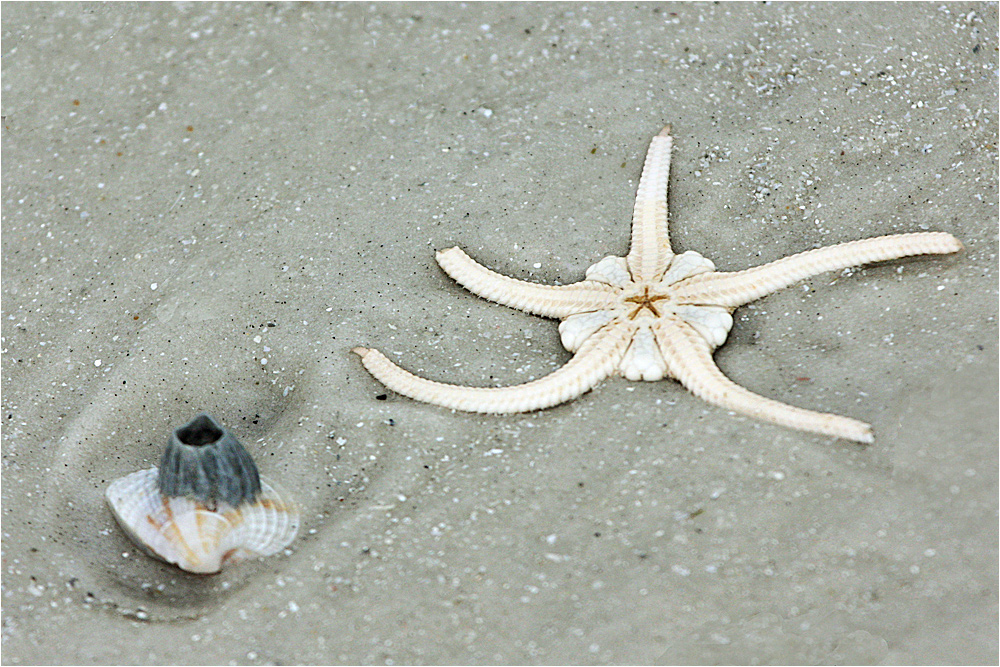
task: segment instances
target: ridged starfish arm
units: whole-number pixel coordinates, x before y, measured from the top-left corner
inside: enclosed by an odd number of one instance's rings
[[[675,297],[680,303],[709,304],[735,308],[787,287],[801,280],[826,272],[871,263],[918,255],[955,253],[963,248],[961,242],[951,234],[939,232],[891,235],[855,241],[803,252],[756,267],[738,272],[713,272],[694,276],[676,285]]]
[[[669,124],[651,141],[640,179],[634,206],[632,228],[631,247],[626,259],[634,281],[652,281],[665,271],[673,256],[670,244],[667,221],[667,193],[672,142]]]
[[[617,321],[610,323],[588,339],[569,362],[552,373],[536,380],[523,384],[498,388],[483,388],[447,384],[421,378],[399,367],[377,350],[358,347],[351,350],[361,357],[364,367],[387,388],[413,399],[463,411],[499,414],[527,412],[554,406],[577,397],[590,390],[617,369],[636,329],[636,325],[627,321]]]
[[[675,317],[658,320],[653,330],[670,374],[695,395],[712,404],[764,421],[792,428],[864,443],[873,443],[874,437],[870,425],[850,418],[798,408],[756,394],[738,385],[724,375],[714,362],[712,351],[705,338],[688,324]]]
[[[585,281],[563,286],[548,286],[519,280],[499,274],[477,263],[458,247],[437,252],[436,259],[444,271],[467,290],[490,301],[538,315],[553,318],[564,318],[577,313],[598,310],[610,307],[614,302],[616,291],[613,287],[594,281]]]

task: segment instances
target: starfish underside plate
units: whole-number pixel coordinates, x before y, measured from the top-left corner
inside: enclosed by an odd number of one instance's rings
[[[454,409],[482,413],[515,413],[543,409],[579,397],[610,375],[619,374],[631,380],[655,381],[672,377],[706,402],[762,420],[796,429],[867,443],[874,439],[870,425],[854,419],[795,407],[753,393],[729,380],[713,362],[713,351],[725,341],[733,323],[733,309],[820,273],[910,256],[955,253],[963,247],[953,235],[938,232],[903,234],[860,240],[804,252],[737,273],[717,271],[712,262],[694,251],[673,254],[667,226],[667,189],[672,142],[669,125],[653,138],[644,164],[634,207],[630,253],[625,257],[606,257],[586,270],[585,280],[567,286],[546,286],[506,277],[479,265],[457,246],[437,253],[437,261],[445,272],[465,288],[482,298],[536,315],[559,319],[562,344],[575,356],[555,372],[526,384],[497,388],[480,388],[440,383],[411,374],[374,349],[354,348],[368,371],[389,389],[414,399]]]

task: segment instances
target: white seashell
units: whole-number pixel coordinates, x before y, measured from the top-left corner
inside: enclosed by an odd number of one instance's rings
[[[106,498],[118,522],[134,542],[152,556],[190,572],[204,574],[218,572],[224,565],[255,557],[269,556],[279,552],[292,542],[299,528],[299,510],[296,504],[264,479],[260,479],[261,491],[255,502],[246,502],[235,508],[222,500],[205,502],[186,497],[168,497],[161,494],[157,487],[158,468],[152,467],[115,480],[106,491]]]

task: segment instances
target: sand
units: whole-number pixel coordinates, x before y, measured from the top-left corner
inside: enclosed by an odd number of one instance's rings
[[[973,3],[791,5],[3,4],[3,408],[3,657],[5,664],[96,663],[996,663],[997,650],[997,6]],[[886,233],[951,231],[967,248],[957,256],[902,261],[819,277],[737,311],[734,331],[715,359],[735,381],[777,400],[872,422],[878,439],[868,448],[760,423],[705,404],[674,384],[610,380],[578,400],[543,412],[502,417],[455,413],[384,392],[348,350],[366,344],[427,377],[474,385],[507,385],[545,374],[567,361],[553,322],[487,303],[456,286],[434,263],[433,250],[460,245],[479,261],[507,275],[547,283],[571,283],[602,256],[625,254],[633,194],[649,139],[668,121],[676,137],[670,196],[673,247],[702,252],[724,270],[737,270],[810,248]],[[126,540],[102,500],[109,481],[157,462],[170,430],[207,410],[243,440],[264,473],[293,492],[305,510],[301,534],[288,553],[209,577],[191,576],[146,558]]]

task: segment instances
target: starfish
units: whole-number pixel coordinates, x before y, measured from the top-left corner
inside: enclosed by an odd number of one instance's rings
[[[576,399],[616,372],[631,380],[657,381],[668,377],[676,380],[701,399],[728,410],[787,427],[864,443],[873,443],[872,426],[856,419],[798,408],[753,393],[728,379],[713,362],[713,351],[724,343],[733,324],[733,309],[818,274],[860,265],[912,256],[955,253],[964,247],[953,235],[940,232],[889,235],[810,250],[743,271],[722,272],[709,260],[693,250],[674,255],[669,239],[667,223],[667,191],[672,139],[668,125],[652,140],[641,175],[633,212],[631,245],[627,257],[606,257],[589,268],[581,282],[563,286],[546,286],[506,277],[478,264],[457,246],[437,253],[436,258],[443,270],[462,286],[482,298],[540,316],[560,319],[559,331],[563,346],[574,355],[569,362],[547,376],[519,385],[495,388],[470,387],[436,382],[411,374],[374,349],[354,347],[365,368],[387,388],[414,399],[462,411],[503,414],[538,410]]]

